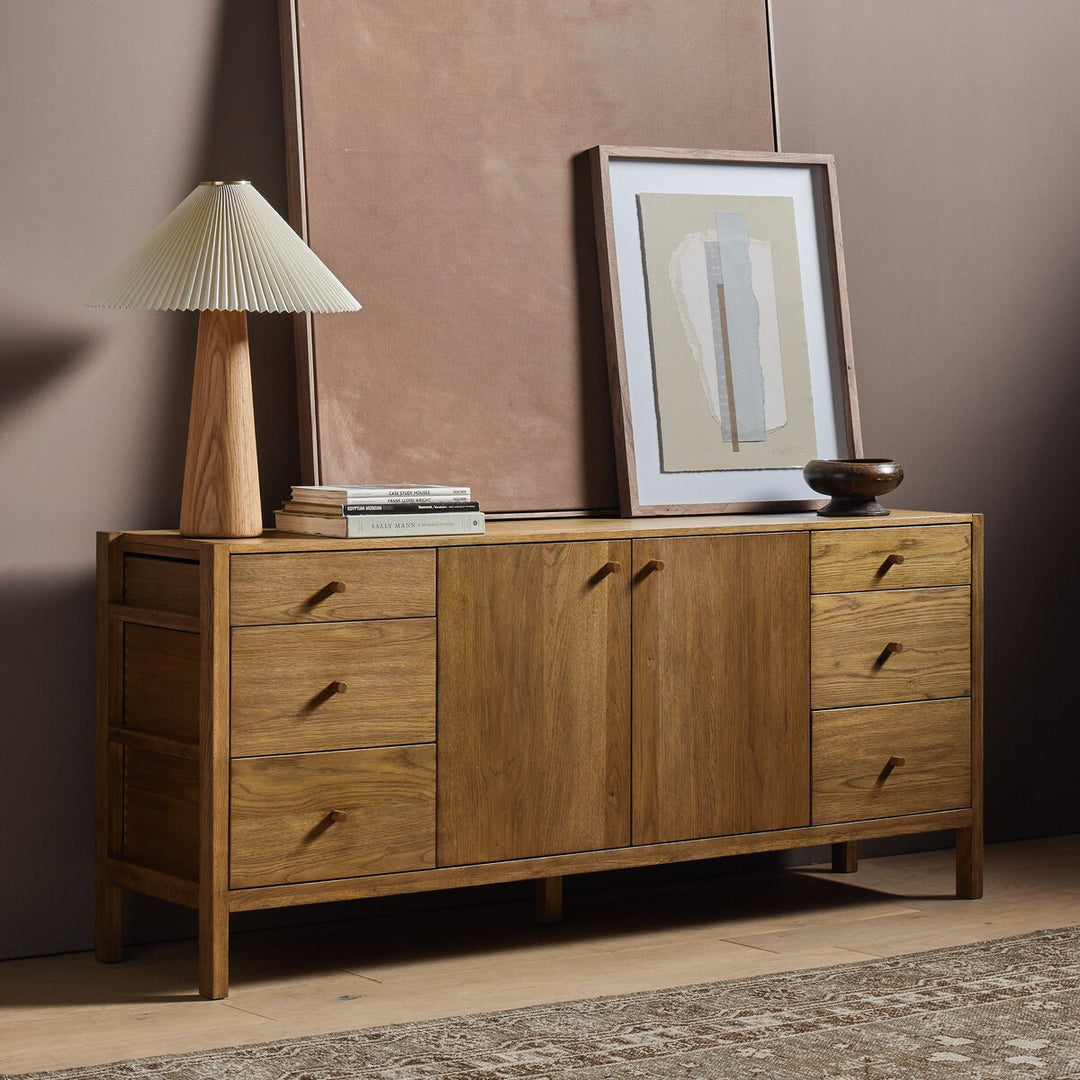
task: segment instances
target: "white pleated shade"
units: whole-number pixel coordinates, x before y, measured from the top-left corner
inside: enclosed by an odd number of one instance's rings
[[[92,306],[160,310],[200,310],[279,312],[339,312],[359,310],[361,305],[248,181],[202,183],[175,209],[146,242],[90,295],[86,302]]]

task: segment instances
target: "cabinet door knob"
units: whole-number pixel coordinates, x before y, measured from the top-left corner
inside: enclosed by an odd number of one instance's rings
[[[662,571],[665,567],[665,561],[658,559],[652,559],[647,562],[644,567],[645,572],[649,573],[657,571]]]
[[[330,687],[335,694],[344,694],[348,689],[348,685],[346,682],[338,680],[331,683]]]
[[[347,818],[347,812],[340,810],[331,810],[327,816],[329,821],[332,823],[344,822]]]
[[[600,576],[606,576],[610,574],[622,572],[622,563],[618,561],[608,561],[600,568]]]
[[[327,587],[327,592],[342,593],[346,591],[346,583],[340,580],[336,580],[329,583]]]

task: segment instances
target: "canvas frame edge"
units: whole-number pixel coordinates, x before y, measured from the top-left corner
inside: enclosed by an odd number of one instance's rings
[[[828,154],[813,154],[597,145],[590,150],[605,347],[610,386],[620,506],[623,517],[803,511],[822,507],[822,500],[664,504],[642,503],[639,499],[625,340],[621,317],[621,300],[616,258],[610,172],[611,161],[631,160],[734,163],[815,168],[819,173],[822,197],[824,260],[832,302],[831,314],[836,356],[831,358],[830,377],[839,383],[848,455],[861,458],[863,451],[856,383],[834,157]]]
[[[300,23],[298,8],[300,0],[278,0],[278,14],[282,77],[286,168],[289,223],[307,244],[309,238],[300,57],[299,41]],[[314,322],[311,314],[301,313],[293,315],[297,406],[302,484],[321,483],[314,334]]]

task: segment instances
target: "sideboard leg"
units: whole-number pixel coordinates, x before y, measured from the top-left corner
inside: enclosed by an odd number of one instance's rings
[[[199,992],[204,998],[219,999],[228,996],[229,900],[230,667],[229,552],[222,546],[207,546],[200,554],[200,678],[199,742]]]
[[[535,917],[537,922],[548,924],[561,922],[563,914],[563,881],[562,877],[539,878],[536,882],[535,907]]]
[[[229,982],[229,962],[228,958],[229,938],[228,910],[217,911],[201,908],[200,912],[199,943],[199,992],[202,997],[212,999],[221,999],[228,996]]]
[[[831,845],[832,871],[836,873],[853,873],[858,871],[858,850],[857,841],[836,842]]]
[[[956,830],[956,892],[958,897],[972,899],[982,898],[983,892],[983,838],[981,824],[976,826]]]
[[[96,900],[95,955],[98,960],[105,963],[113,963],[122,960],[122,889],[102,881],[98,882]]]

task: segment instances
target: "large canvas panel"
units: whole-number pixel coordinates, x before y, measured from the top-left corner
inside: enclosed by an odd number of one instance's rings
[[[614,509],[618,498],[586,149],[600,142],[770,150],[774,148],[766,0],[598,0],[333,0],[284,0],[293,5],[301,119],[295,205],[312,246],[365,306],[359,315],[314,317],[312,355],[302,361],[302,414],[312,419],[306,479],[327,482],[464,482],[490,511],[535,512]]]

